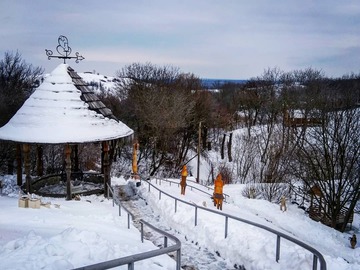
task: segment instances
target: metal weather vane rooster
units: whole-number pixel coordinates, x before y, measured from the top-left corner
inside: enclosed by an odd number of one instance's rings
[[[68,56],[71,54],[72,50],[70,46],[69,45],[68,40],[66,36],[60,35],[58,39],[58,45],[56,48],[56,49],[59,54],[60,55],[53,55],[53,52],[54,51],[45,49],[47,55],[49,60],[52,58],[57,58],[62,59],[64,60],[64,64],[66,63],[66,59],[76,59],[75,62],[78,63],[85,58],[82,56],[77,52],[74,54],[77,56]]]

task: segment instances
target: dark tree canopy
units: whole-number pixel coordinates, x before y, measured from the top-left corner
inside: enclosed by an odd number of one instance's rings
[[[34,67],[23,60],[19,52],[6,52],[3,59],[0,62],[0,126],[5,125],[21,106],[25,100],[29,97],[33,90],[39,77],[43,72],[42,68],[38,67]]]

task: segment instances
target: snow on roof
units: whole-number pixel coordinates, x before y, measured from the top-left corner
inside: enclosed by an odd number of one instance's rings
[[[110,109],[108,109],[86,85],[86,84],[73,69],[66,64],[61,64],[52,71],[50,75],[45,78],[43,82],[25,102],[22,106],[6,125],[0,128],[0,140],[8,140],[17,142],[54,144],[63,143],[79,143],[103,141],[115,139],[129,136],[133,134],[133,130],[114,117]]]

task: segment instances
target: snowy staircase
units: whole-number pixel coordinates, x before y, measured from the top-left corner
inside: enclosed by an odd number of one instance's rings
[[[228,265],[225,259],[221,257],[218,252],[211,252],[205,247],[199,246],[197,242],[188,238],[166,224],[159,214],[155,213],[149,204],[137,194],[136,186],[129,184],[127,185],[117,186],[115,193],[122,204],[133,213],[133,223],[136,228],[140,230],[140,225],[138,220],[142,219],[152,224],[156,227],[164,231],[177,237],[182,242],[181,257],[181,268],[191,270],[206,270],[211,269],[215,270],[226,269],[235,269],[246,270],[243,266],[236,265],[232,266]],[[148,230],[146,230],[144,234],[146,239],[150,241],[155,245],[159,247],[163,247],[163,243],[161,240],[161,236],[155,232]],[[174,257],[174,254],[170,254],[171,257]]]

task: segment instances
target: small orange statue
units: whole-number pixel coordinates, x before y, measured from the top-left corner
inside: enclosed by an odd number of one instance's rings
[[[137,179],[139,178],[138,174],[137,157],[137,151],[139,148],[139,143],[135,142],[133,145],[133,149],[132,166],[132,178]]]
[[[181,195],[185,195],[186,181],[187,176],[188,174],[186,165],[184,165],[182,169],[181,176],[181,183],[180,181],[181,189]]]
[[[223,185],[224,185],[221,174],[219,173],[214,182],[215,187],[214,190],[213,198],[214,204],[217,208],[218,209],[222,210],[222,205],[224,196],[223,195]]]

